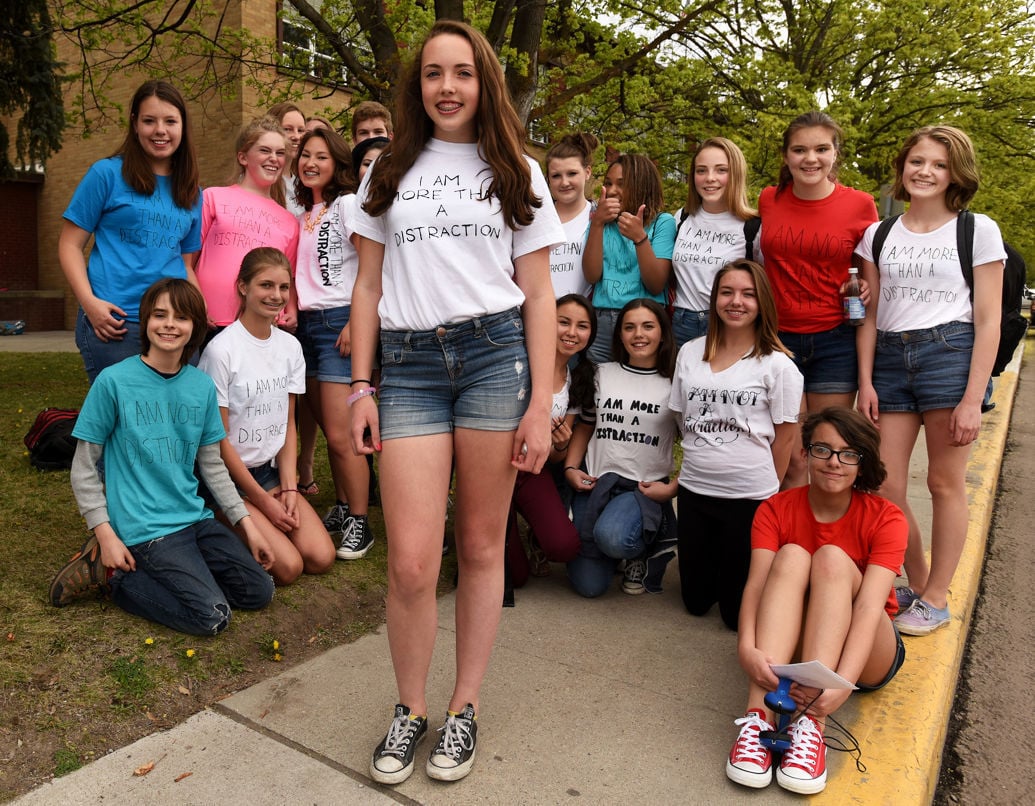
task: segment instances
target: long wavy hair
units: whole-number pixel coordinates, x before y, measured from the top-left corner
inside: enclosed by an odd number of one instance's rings
[[[144,83],[136,91],[131,102],[129,121],[125,138],[113,156],[122,156],[122,174],[124,181],[137,192],[147,196],[154,194],[157,181],[149,159],[142,147],[134,127],[138,119],[142,103],[148,98],[155,97],[175,107],[181,118],[181,137],[179,145],[170,160],[172,197],[177,207],[189,210],[194,206],[200,193],[199,170],[190,121],[185,101],[179,90],[171,84],[162,80],[152,80]]]
[[[571,384],[569,390],[569,407],[576,406],[580,408],[592,408],[594,393],[594,374],[595,368],[587,353],[597,336],[598,322],[594,306],[587,298],[579,294],[572,293],[564,295],[556,300],[556,306],[558,310],[565,304],[576,304],[583,309],[590,323],[590,336],[584,348],[577,354],[578,358],[575,366],[571,371]]]
[[[831,171],[828,177],[832,182],[836,181],[841,164],[841,156],[843,151],[844,137],[842,129],[831,116],[825,113],[813,110],[802,114],[792,120],[783,133],[781,152],[786,158],[794,133],[802,129],[818,127],[826,129],[830,135],[836,155]],[[785,161],[780,167],[777,189],[778,194],[782,192],[793,183],[793,178]]]
[[[725,155],[729,171],[728,181],[724,191],[723,201],[728,211],[739,219],[744,221],[757,215],[757,210],[750,206],[747,197],[747,180],[748,172],[747,163],[742,151],[735,143],[725,137],[711,137],[700,143],[693,156],[691,164],[688,194],[685,210],[690,215],[694,215],[701,209],[703,202],[694,179],[698,158],[702,151],[708,148],[719,149]]]
[[[950,177],[950,183],[945,195],[945,201],[950,210],[957,211],[965,210],[978,190],[980,177],[974,147],[968,135],[956,127],[939,125],[922,127],[913,132],[904,143],[894,161],[895,178],[892,190],[893,197],[897,200],[910,201],[910,195],[904,186],[902,179],[904,169],[910,151],[924,138],[931,139],[947,148]]]
[[[328,204],[339,196],[357,191],[357,183],[352,171],[351,151],[343,137],[335,131],[326,129],[318,129],[305,133],[300,140],[296,156],[292,164],[292,172],[295,177],[295,201],[307,210],[311,210],[314,204],[313,190],[302,183],[298,167],[303,151],[311,140],[320,139],[324,141],[335,165],[331,179],[322,191],[323,202]]]
[[[608,165],[608,172],[613,165],[619,165],[622,169],[622,201],[623,211],[636,215],[641,204],[645,207],[643,218],[644,225],[649,226],[663,209],[664,203],[662,181],[659,170],[652,160],[646,156],[638,154],[621,154]]]
[[[789,356],[793,355],[778,337],[776,306],[770,284],[763,268],[758,263],[744,259],[739,259],[726,264],[715,275],[710,295],[708,332],[707,330],[703,361],[710,361],[716,354],[719,345],[725,334],[725,324],[717,313],[717,300],[722,278],[731,271],[745,271],[751,276],[758,308],[758,314],[754,322],[755,334],[755,344],[751,353],[752,357],[766,356],[776,351],[782,352]]]
[[[372,216],[382,215],[393,203],[400,180],[413,165],[433,133],[433,125],[424,108],[421,89],[421,69],[424,48],[431,39],[444,35],[454,35],[466,39],[472,47],[480,88],[476,121],[478,153],[490,167],[492,175],[487,188],[489,196],[498,199],[504,219],[512,229],[530,224],[543,201],[533,192],[530,166],[524,155],[525,131],[510,100],[499,60],[485,37],[471,26],[452,20],[439,20],[432,28],[417,54],[404,73],[396,100],[395,133],[392,142],[381,154],[371,175],[364,209]]]

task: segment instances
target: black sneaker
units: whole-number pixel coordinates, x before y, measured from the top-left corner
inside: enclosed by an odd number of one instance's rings
[[[414,756],[416,748],[427,732],[427,721],[425,717],[411,715],[409,709],[404,705],[396,704],[393,721],[385,737],[375,750],[372,757],[370,768],[371,777],[376,781],[383,784],[399,784],[406,780],[411,774],[414,768]]]
[[[662,592],[662,582],[668,563],[677,556],[677,539],[659,539],[649,547],[646,562],[646,573],[643,579],[643,586],[646,592],[656,594]]]
[[[442,781],[454,781],[462,779],[469,773],[474,763],[476,751],[477,721],[473,705],[468,703],[459,714],[447,714],[446,722],[440,730],[440,737],[427,762],[426,771],[430,778]]]
[[[342,532],[350,515],[349,504],[336,503],[328,512],[323,521],[323,525],[330,535],[335,544],[336,548],[341,544],[342,536]]]
[[[363,515],[350,515],[343,528],[341,534],[342,540],[340,546],[336,551],[336,556],[340,559],[347,560],[360,559],[368,552],[374,540],[373,533],[369,526],[367,516]]]

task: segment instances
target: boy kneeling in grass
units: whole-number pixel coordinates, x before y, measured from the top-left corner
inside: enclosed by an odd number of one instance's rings
[[[70,478],[81,514],[94,534],[56,577],[50,587],[51,602],[60,607],[93,588],[109,586],[113,602],[130,612],[188,634],[215,635],[228,626],[232,608],[259,609],[271,602],[275,586],[267,571],[274,561],[272,549],[251,521],[220,457],[219,444],[225,435],[212,380],[187,362],[207,335],[206,307],[200,292],[185,280],[165,278],[152,285],[141,298],[142,353],[103,370],[89,390],[72,435],[79,439]],[[195,460],[201,477],[230,522],[242,527],[246,544],[215,518],[198,493]],[[103,458],[103,478],[96,465]]]

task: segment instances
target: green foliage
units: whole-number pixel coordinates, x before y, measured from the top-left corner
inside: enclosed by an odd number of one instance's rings
[[[54,753],[54,769],[53,773],[55,777],[60,777],[81,768],[83,764],[74,748],[68,747],[58,748]]]

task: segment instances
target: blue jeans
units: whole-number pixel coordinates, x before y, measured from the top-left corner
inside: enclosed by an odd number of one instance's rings
[[[838,394],[853,393],[857,391],[857,379],[856,328],[846,324],[841,324],[830,330],[816,333],[793,333],[779,330],[778,335],[785,346],[792,351],[795,364],[804,376],[804,389],[806,393],[825,394]]]
[[[350,320],[350,306],[342,306],[337,308],[299,311],[297,334],[302,347],[305,360],[307,377],[315,377],[319,382],[352,384],[351,354],[342,356],[336,344],[341,332]]]
[[[672,319],[673,332],[677,350],[687,342],[706,335],[708,330],[709,316],[709,311],[696,311],[680,308],[674,308]]]
[[[597,308],[597,332],[593,342],[588,349],[587,355],[594,364],[606,363],[615,360],[612,356],[612,344],[613,334],[621,309],[613,309]]]
[[[215,635],[227,627],[231,617],[231,607],[252,610],[264,608],[273,598],[274,586],[272,578],[255,560],[237,535],[212,517],[177,532],[129,547],[136,564],[136,571],[116,571],[111,580],[113,601],[126,611],[185,633],[197,635]]]
[[[102,370],[129,357],[141,354],[141,336],[139,323],[125,321],[124,326],[128,329],[121,340],[104,342],[97,338],[93,328],[82,309],[78,311],[75,333],[75,343],[81,354],[88,380],[91,385]]]
[[[952,409],[958,405],[967,387],[974,340],[974,329],[971,323],[951,322],[930,329],[896,332],[878,331],[872,376],[881,412],[922,412],[939,409]]]
[[[644,540],[641,511],[634,492],[625,492],[611,498],[597,519],[592,534],[587,535],[581,527],[590,495],[586,493],[576,493],[572,502],[573,521],[579,530],[580,547],[578,556],[567,564],[568,576],[575,591],[581,595],[590,598],[600,596],[608,590],[618,561],[622,559],[634,559],[643,555],[647,547]]]

